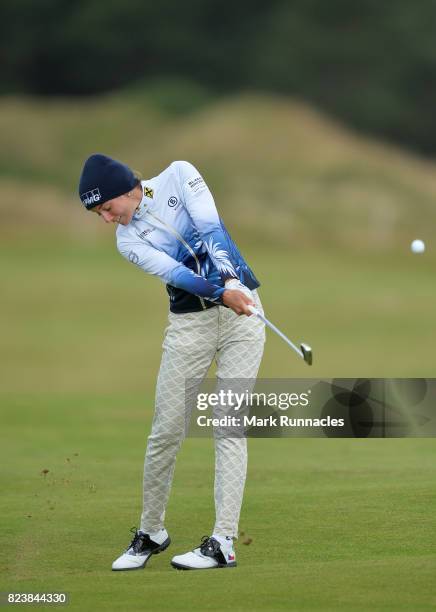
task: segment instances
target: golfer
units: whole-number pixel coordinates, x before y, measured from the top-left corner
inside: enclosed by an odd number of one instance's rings
[[[259,283],[231,238],[217,212],[214,200],[204,180],[195,167],[186,161],[176,161],[154,178],[141,180],[124,164],[101,154],[94,154],[86,160],[80,177],[79,194],[85,208],[99,215],[105,222],[118,224],[116,235],[118,250],[127,260],[147,273],[157,276],[165,283],[169,298],[169,323],[164,336],[162,357],[157,382],[154,417],[145,455],[143,490],[143,508],[140,525],[127,549],[112,565],[112,570],[130,570],[143,568],[151,556],[165,550],[171,542],[164,525],[165,511],[169,496],[177,453],[186,434],[190,414],[189,395],[206,375],[212,360],[216,361],[218,382],[227,379],[255,379],[261,362],[265,338],[264,324],[250,313],[247,305],[255,305],[262,313],[262,307],[256,290]],[[236,566],[234,542],[238,535],[238,524],[246,476],[247,458],[246,437],[215,437],[215,479],[214,490],[216,521],[210,535],[191,551],[173,557],[171,564],[178,569],[210,569]]]

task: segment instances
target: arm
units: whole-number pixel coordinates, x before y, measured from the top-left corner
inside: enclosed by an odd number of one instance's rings
[[[140,242],[129,243],[118,243],[118,250],[125,258],[139,267],[146,272],[156,276],[166,283],[219,304],[223,304],[222,297],[225,289],[209,282],[201,276],[196,274],[191,270],[165,253],[156,249],[150,245]]]
[[[253,300],[240,291],[232,289],[226,289],[210,283],[205,279],[194,272],[165,253],[143,243],[119,243],[118,248],[119,252],[129,261],[148,273],[157,276],[164,282],[219,304],[224,304],[238,314],[252,315],[247,308],[247,304],[253,304]]]
[[[199,233],[214,264],[219,271],[224,282],[232,278],[239,278],[231,254],[227,238],[223,231],[213,197],[204,180],[193,165],[185,161],[173,162],[177,167],[186,209]]]

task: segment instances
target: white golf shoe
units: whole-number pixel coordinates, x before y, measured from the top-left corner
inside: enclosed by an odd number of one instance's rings
[[[221,538],[221,543],[213,537],[204,536],[199,547],[187,553],[173,557],[171,564],[174,568],[182,570],[210,569],[232,567],[236,567],[236,559],[235,552],[233,548],[233,541],[231,537]]]
[[[162,529],[155,533],[149,535],[137,530],[135,527],[130,530],[134,536],[129,546],[124,553],[113,562],[112,567],[112,571],[119,571],[132,570],[144,568],[148,560],[153,554],[157,554],[165,550],[169,545],[171,541],[166,530]]]

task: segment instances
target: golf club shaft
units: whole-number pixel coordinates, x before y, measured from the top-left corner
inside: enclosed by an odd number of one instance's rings
[[[261,320],[273,331],[280,337],[297,353],[298,353],[301,358],[304,359],[304,356],[302,352],[297,346],[293,344],[291,340],[285,335],[273,324],[263,315],[259,311],[258,309],[251,305],[248,305],[249,310],[256,316]]]

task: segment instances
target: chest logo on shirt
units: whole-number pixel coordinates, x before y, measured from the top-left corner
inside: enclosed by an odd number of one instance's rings
[[[154,228],[149,228],[143,231],[139,234],[138,235],[140,239],[143,239],[156,229],[156,228],[152,227]]]
[[[177,210],[180,205],[180,203],[177,197],[173,196],[171,196],[168,200],[168,206],[174,209],[175,210]]]
[[[144,186],[144,195],[152,199],[154,194],[154,190],[146,186]]]

